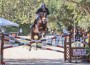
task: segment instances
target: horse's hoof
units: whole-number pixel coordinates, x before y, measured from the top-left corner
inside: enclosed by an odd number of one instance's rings
[[[28,50],[31,51],[31,49]]]
[[[37,51],[37,48],[36,49]]]

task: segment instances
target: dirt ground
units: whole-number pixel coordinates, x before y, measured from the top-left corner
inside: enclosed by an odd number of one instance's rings
[[[59,52],[52,51],[48,50],[43,50],[41,49],[35,50],[34,46],[31,51],[29,51],[29,47],[23,46],[19,46],[21,47],[16,47],[8,49],[5,49],[4,52],[4,60],[6,63],[6,65],[90,65],[90,64],[85,62],[86,63],[80,63],[82,62],[76,63],[70,63],[64,62],[64,54]]]

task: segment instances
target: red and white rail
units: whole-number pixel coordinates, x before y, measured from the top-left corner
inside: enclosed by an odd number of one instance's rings
[[[10,38],[15,38],[24,40],[31,41],[31,39],[29,39],[17,36],[13,36],[8,34],[4,34],[4,36],[8,36]]]

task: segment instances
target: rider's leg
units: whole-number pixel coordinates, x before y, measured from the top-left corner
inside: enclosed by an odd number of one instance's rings
[[[36,23],[37,25],[37,20],[35,18],[34,23],[29,27],[31,28],[35,26]]]
[[[40,15],[36,14],[36,21],[39,19]]]

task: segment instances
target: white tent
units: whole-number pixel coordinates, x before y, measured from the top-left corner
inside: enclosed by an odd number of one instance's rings
[[[14,26],[18,27],[20,26],[16,23],[14,23],[10,21],[3,18],[0,18],[0,26]]]

